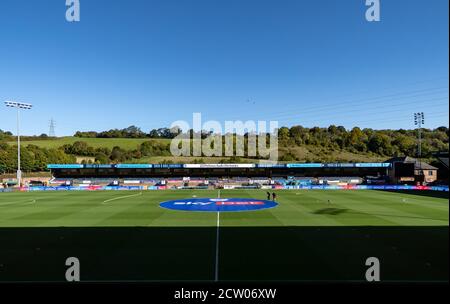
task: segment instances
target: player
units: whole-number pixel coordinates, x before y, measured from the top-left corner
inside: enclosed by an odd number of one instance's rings
[[[276,201],[276,194],[274,191],[272,194],[272,200],[275,201]]]
[[[268,190],[267,192],[267,200],[270,200],[271,198],[271,194]]]

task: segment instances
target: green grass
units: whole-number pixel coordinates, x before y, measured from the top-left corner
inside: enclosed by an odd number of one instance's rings
[[[44,148],[58,148],[66,144],[72,144],[77,141],[83,141],[94,148],[105,147],[112,149],[113,147],[118,146],[126,150],[135,149],[141,144],[146,141],[153,140],[169,143],[171,141],[167,139],[151,139],[147,138],[141,139],[113,138],[89,138],[67,137],[62,137],[55,139],[42,140],[22,141],[20,146],[26,146],[32,144]],[[16,145],[16,141],[12,141],[7,143],[11,145]]]
[[[112,226],[216,226],[216,217],[215,213],[189,213],[166,210],[159,207],[160,202],[174,199],[189,198],[195,195],[199,197],[217,197],[217,191],[202,190],[198,191],[184,190],[180,191],[144,191],[139,195],[127,197],[141,192],[104,191],[94,192],[49,192],[3,193],[0,197],[0,227],[58,227],[62,226],[79,227]],[[437,226],[448,225],[449,217],[448,201],[446,199],[408,194],[376,191],[357,191],[288,190],[279,192],[279,204],[277,208],[253,212],[228,213],[222,214],[222,226],[384,226]],[[265,198],[265,191],[245,190],[221,190],[222,197],[234,197]],[[112,198],[116,200],[103,203]]]
[[[377,256],[382,264],[382,279],[390,281],[448,281],[448,243],[449,205],[448,196],[422,192],[400,193],[376,191],[337,191],[291,190],[278,192],[279,207],[267,210],[220,214],[219,280],[318,280],[322,281],[349,280],[363,281],[366,268],[364,264],[367,257]],[[82,267],[82,280],[202,280],[209,281],[214,279],[217,214],[166,210],[159,207],[160,202],[177,198],[204,197],[217,197],[217,191],[169,191],[115,192],[46,192],[0,193],[0,281],[22,281],[27,280],[64,281],[65,257],[74,256],[79,257]],[[265,198],[265,191],[249,190],[221,190],[221,197]]]

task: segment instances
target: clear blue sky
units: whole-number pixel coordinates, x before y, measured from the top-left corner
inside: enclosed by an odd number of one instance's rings
[[[102,130],[137,125],[145,131],[169,125],[176,120],[192,121],[192,112],[202,112],[204,120],[278,120],[281,125],[327,126],[331,124],[377,128],[412,128],[412,112],[421,111],[426,112],[426,127],[448,126],[448,0],[381,0],[381,22],[371,24],[365,20],[365,0],[129,0],[81,0],[81,23],[68,23],[65,19],[65,0],[0,0],[0,100],[18,100],[34,104],[34,109],[23,114],[23,133],[32,134],[48,133],[50,118],[56,119],[56,135],[71,135],[77,130]],[[15,131],[15,118],[13,110],[0,105],[0,129]]]

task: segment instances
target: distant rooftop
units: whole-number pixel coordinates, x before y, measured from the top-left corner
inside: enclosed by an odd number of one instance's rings
[[[386,162],[392,163],[397,162],[410,163],[414,163],[415,170],[437,170],[439,169],[425,162],[421,161],[418,160],[418,159],[407,156],[405,157],[395,157],[387,160]]]

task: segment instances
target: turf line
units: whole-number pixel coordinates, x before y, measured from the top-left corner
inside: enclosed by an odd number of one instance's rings
[[[36,199],[32,199],[31,201],[23,204],[24,205],[28,205],[35,204],[36,203]]]
[[[215,269],[215,282],[218,282],[219,280],[219,249],[220,231],[220,212],[217,212],[217,221],[216,240],[216,250]]]
[[[37,201],[35,199],[31,199],[29,200],[22,201],[16,202],[12,202],[2,203],[1,202],[0,207],[2,206],[19,205],[26,205],[33,204]]]
[[[139,192],[141,193],[131,195],[123,196],[115,198],[109,199],[106,200],[101,203],[103,204],[107,204],[105,203],[109,202],[122,199],[132,197],[138,196],[142,195],[142,192]]]
[[[216,249],[215,268],[215,282],[218,282],[219,278],[219,248],[220,230],[220,213],[218,210],[217,215],[217,220],[216,239]],[[220,188],[218,191],[218,198],[220,198]]]

